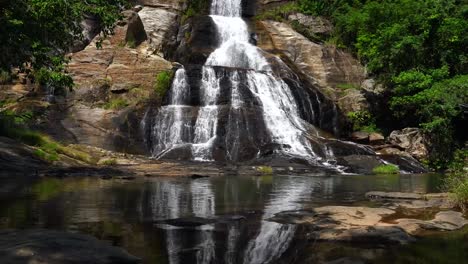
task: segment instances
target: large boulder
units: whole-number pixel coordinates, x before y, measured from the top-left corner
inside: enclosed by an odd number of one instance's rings
[[[145,7],[138,13],[142,21],[147,35],[150,41],[150,51],[159,55],[164,56],[166,46],[174,45],[177,39],[176,39],[178,27],[178,13],[172,11],[159,8]]]
[[[404,128],[406,129],[393,131],[388,138],[387,141],[392,144],[405,151],[414,157],[420,160],[428,157],[427,139],[420,129],[416,128]]]

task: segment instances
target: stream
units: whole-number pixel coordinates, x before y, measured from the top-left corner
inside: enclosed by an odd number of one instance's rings
[[[125,249],[130,253],[142,259],[145,263],[348,263],[352,260],[356,263],[407,263],[428,258],[433,254],[443,255],[442,247],[448,247],[455,258],[450,258],[448,263],[461,263],[467,258],[467,229],[456,232],[428,236],[409,246],[397,247],[385,247],[370,245],[330,243],[310,241],[300,225],[282,224],[267,220],[277,213],[292,210],[307,209],[327,205],[358,205],[373,206],[363,195],[369,191],[438,192],[440,181],[438,175],[386,175],[382,176],[340,175],[323,177],[289,176],[256,176],[239,175],[195,179],[162,177],[150,178],[138,178],[133,180],[82,178],[69,178],[65,179],[45,178],[1,200],[0,229],[14,228],[19,229],[43,228],[86,233]],[[346,262],[329,262],[342,259]]]

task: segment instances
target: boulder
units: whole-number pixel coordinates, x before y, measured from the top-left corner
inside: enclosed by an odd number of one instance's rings
[[[367,143],[369,142],[370,134],[366,132],[359,131],[357,132],[353,132],[351,135],[351,140],[356,142],[363,143]]]
[[[385,142],[385,138],[382,134],[374,132],[375,133],[370,133],[369,138],[369,143],[372,145],[376,145],[383,144]]]
[[[393,131],[388,138],[387,141],[405,151],[414,157],[420,160],[428,157],[427,139],[424,135],[420,129],[416,128],[404,128],[406,129]]]
[[[87,263],[104,264],[118,263],[125,264],[141,263],[140,259],[131,255],[124,250],[110,245],[110,243],[100,241],[95,238],[88,235],[79,234],[57,231],[37,229],[38,230],[6,230],[0,231],[0,258],[3,263],[15,264],[26,263],[44,263],[59,264],[64,263],[83,264]]]
[[[178,27],[177,17],[178,19],[178,13],[170,11],[164,9],[149,7],[145,7],[138,13],[141,19],[143,24],[150,43],[150,52],[157,54],[164,57],[165,47],[168,45],[176,42],[176,38]]]

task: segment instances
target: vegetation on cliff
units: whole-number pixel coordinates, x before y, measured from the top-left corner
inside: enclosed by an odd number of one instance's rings
[[[5,0],[0,6],[0,51],[0,72],[4,75],[14,68],[28,71],[32,69],[34,73],[30,77],[36,77],[40,83],[60,87],[71,87],[73,81],[66,74],[63,65],[67,61],[63,54],[68,51],[75,41],[83,38],[80,23],[85,15],[95,17],[100,23],[103,35],[111,34],[115,23],[121,16],[119,11],[126,4],[126,0],[89,0],[85,1],[77,0]]]
[[[297,12],[315,16],[326,16],[336,25],[333,34],[325,41],[354,52],[366,66],[369,72],[389,88],[389,95],[386,106],[381,108],[390,110],[387,112],[373,113],[377,122],[383,129],[388,131],[405,127],[420,127],[431,137],[431,148],[428,164],[438,169],[446,167],[454,150],[463,146],[466,139],[466,133],[460,133],[466,120],[463,109],[468,101],[468,59],[467,55],[468,37],[465,32],[468,27],[468,5],[466,1],[454,0],[443,1],[433,0],[332,0],[325,1],[312,0],[297,0],[260,15],[260,18],[285,20],[290,13]]]

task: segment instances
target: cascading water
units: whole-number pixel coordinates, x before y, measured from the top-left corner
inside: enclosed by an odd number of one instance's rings
[[[211,8],[211,18],[216,26],[219,45],[210,55],[201,69],[201,79],[199,90],[199,102],[195,110],[189,104],[191,88],[188,81],[186,70],[182,68],[177,70],[170,94],[170,104],[162,107],[152,124],[152,152],[155,157],[162,157],[176,149],[184,149],[185,153],[190,152],[190,159],[201,161],[217,160],[214,156],[214,150],[224,152],[223,159],[237,161],[241,152],[250,152],[250,157],[261,155],[263,146],[275,146],[272,152],[288,157],[297,157],[307,160],[311,163],[329,166],[328,161],[334,158],[332,150],[312,139],[309,134],[311,125],[302,119],[296,100],[290,88],[280,77],[276,76],[262,50],[249,43],[250,36],[247,23],[241,18],[241,0],[213,0]],[[264,127],[265,132],[260,136],[256,135],[259,126]],[[316,118],[309,99],[308,106],[311,110],[312,120]],[[220,100],[229,97],[229,102]],[[221,118],[227,111],[227,118]],[[251,119],[257,112],[262,112],[258,115]],[[256,145],[256,150],[248,146]],[[312,146],[314,141],[319,146]]]

